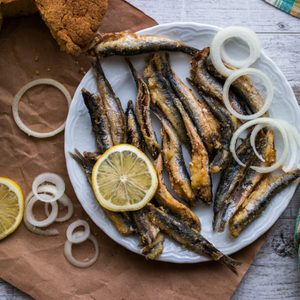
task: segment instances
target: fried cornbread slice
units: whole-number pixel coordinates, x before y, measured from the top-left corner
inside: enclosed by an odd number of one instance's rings
[[[93,39],[107,10],[108,0],[55,0],[57,1],[50,0],[35,0],[38,9],[44,21],[49,28],[51,33],[58,43],[61,49],[69,54],[78,55],[83,52]]]

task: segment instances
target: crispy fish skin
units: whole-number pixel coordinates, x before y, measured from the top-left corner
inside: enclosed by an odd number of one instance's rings
[[[127,143],[133,145],[138,148],[144,152],[145,150],[145,143],[135,115],[134,110],[133,103],[130,99],[128,102],[127,108],[125,113],[126,117],[127,138]]]
[[[133,234],[135,231],[135,229],[130,219],[127,215],[123,213],[114,212],[104,209],[106,208],[101,207],[106,215],[115,227],[120,234],[126,236]],[[91,184],[91,176],[94,163],[90,161],[83,157],[83,155],[76,149],[75,148],[75,152],[70,154],[72,157],[79,165],[83,170],[87,178],[89,183]]]
[[[155,259],[162,253],[163,249],[164,236],[160,232],[159,228],[155,225],[151,223],[148,216],[148,211],[144,206],[141,210],[133,211],[130,214],[135,225],[138,234],[140,238],[140,242],[143,247],[141,253],[148,259]],[[127,121],[127,143],[129,143],[143,151],[144,151],[145,147],[143,137],[134,113],[133,105],[132,100],[128,101],[128,105],[126,113]]]
[[[232,84],[232,87],[234,91],[237,96],[241,100],[240,103],[244,102],[244,105],[248,107],[252,113],[254,113],[260,110],[264,103],[264,100],[262,96],[256,88],[253,83],[249,76],[244,75],[235,80]],[[213,75],[219,78],[225,82],[225,78],[217,71],[209,59],[207,62],[207,67],[209,72]],[[231,67],[229,66],[229,68],[233,68]]]
[[[190,71],[191,75],[191,79],[198,88],[208,96],[212,97],[218,100],[220,104],[223,104],[223,84],[215,77],[208,72],[207,65],[208,65],[210,49],[207,47],[196,53],[193,57],[191,61],[191,69]],[[247,114],[246,106],[239,102],[239,101],[234,93],[230,92],[230,100],[231,104],[236,111],[242,114]]]
[[[214,149],[218,149],[221,147],[219,130],[220,128],[219,124],[215,118],[212,114],[206,103],[199,101],[198,100],[191,89],[184,84],[179,77],[175,74],[171,68],[169,61],[169,57],[166,53],[166,57],[162,59],[165,71],[166,76],[179,99],[182,103],[185,109],[195,125],[199,134],[203,141],[209,153]]]
[[[264,174],[256,172],[254,169],[248,168],[242,181],[240,184],[230,196],[227,201],[227,204],[223,208],[222,212],[220,212],[222,215],[218,228],[215,229],[218,231],[223,231],[227,223],[231,217],[240,206],[248,197],[254,189],[257,184],[261,181],[264,176]],[[274,137],[273,132],[269,130],[258,140],[258,144],[257,148],[265,160],[265,162],[263,162],[256,157],[252,160],[251,165],[260,166],[268,166],[273,163],[274,155]]]
[[[137,228],[137,230],[140,236],[141,244],[145,246],[151,244],[156,238],[159,232],[159,228],[151,223],[148,218],[147,211],[148,210],[142,209],[141,210],[135,211],[132,215],[132,216]]]
[[[113,56],[118,55],[123,56],[127,56],[140,54],[161,51],[179,51],[187,54],[192,55],[198,51],[198,49],[187,45],[178,40],[174,40],[169,38],[158,35],[141,35],[133,33],[123,32],[117,33],[102,33],[97,35],[89,51],[91,54],[98,55],[102,57]]]
[[[270,175],[264,179],[257,185],[255,189],[248,198],[244,201],[240,207],[232,217],[229,222],[229,226],[230,232],[233,237],[238,237],[243,230],[251,223],[260,216],[275,195],[300,177],[300,170],[288,173],[278,176],[274,176]]]
[[[93,164],[95,164],[97,160],[98,160],[101,155],[102,154],[98,151],[92,152],[84,151],[83,153],[83,157],[88,161]]]
[[[193,205],[195,204],[195,195],[191,186],[189,175],[184,162],[181,144],[177,136],[175,131],[172,127],[170,123],[162,117],[160,119],[163,127],[162,130],[162,153],[164,164],[168,173],[171,186],[175,193],[190,204]]]
[[[95,65],[94,63],[94,68],[96,72],[97,83],[99,92],[101,96],[104,108],[109,122],[111,135],[114,145],[123,144],[126,140],[126,130],[125,132],[126,124],[126,119],[122,107],[120,100],[116,95],[106,77],[104,73],[99,59],[97,59]]]
[[[174,98],[176,97],[169,83],[162,72],[162,65],[161,58],[160,54],[156,53],[148,58],[147,64],[144,70],[144,77],[146,78],[150,93],[151,97],[151,105],[160,110],[172,125],[176,131],[180,139],[184,144],[188,143],[184,126],[181,116],[176,107],[174,103]]]
[[[127,62],[129,66],[137,87],[136,108],[136,115],[137,121],[139,125],[145,142],[147,146],[147,148],[153,159],[156,159],[160,151],[160,148],[153,128],[151,119],[150,114],[150,107],[151,99],[150,92],[147,85],[141,77],[137,72],[131,62],[127,58]]]
[[[218,223],[222,217],[222,210],[227,200],[233,192],[234,190],[244,178],[245,174],[247,168],[251,163],[254,157],[253,150],[250,144],[249,138],[246,138],[238,148],[237,150],[237,154],[239,158],[246,166],[246,167],[239,165],[236,161],[232,159],[230,164],[228,168],[224,170],[221,176],[214,200],[213,205],[214,218],[213,219],[213,229],[216,230],[220,226]]]
[[[239,262],[225,255],[217,249],[212,244],[196,231],[188,226],[187,224],[179,220],[175,217],[168,213],[162,208],[157,208],[153,206],[150,206],[150,219],[163,231],[176,241],[186,248],[200,255],[204,255],[210,258],[223,264],[227,267],[233,272],[237,274],[236,266],[240,264]]]
[[[220,130],[220,137],[221,149],[218,150],[217,153],[213,159],[210,164],[210,169],[211,173],[218,173],[225,169],[229,164],[231,160],[232,156],[229,148],[232,135],[237,125],[237,121],[218,101],[211,97],[205,95],[196,87],[200,96],[199,101],[204,101],[210,109],[212,113],[219,122]],[[195,85],[191,81],[190,82],[194,87]]]
[[[111,136],[109,122],[104,109],[101,97],[97,96],[99,95],[92,94],[83,88],[82,90],[82,94],[85,104],[88,109],[90,115],[92,126],[93,131],[95,136],[97,146],[102,153],[104,152],[113,145],[112,137]]]
[[[209,159],[208,154],[204,145],[200,137],[197,132],[197,130],[188,115],[179,99],[175,100],[175,104],[180,112],[184,122],[186,130],[190,140],[191,146],[191,160],[189,164],[190,171],[191,175],[191,185],[196,195],[196,198],[201,200],[205,202],[206,204],[210,204],[212,200],[212,187],[211,178],[209,170]]]
[[[168,190],[164,182],[162,174],[163,164],[162,159],[162,155],[160,154],[154,164],[157,173],[158,179],[158,187],[155,196],[157,203],[161,206],[169,210],[174,214],[179,217],[182,221],[186,223],[192,228],[198,231],[201,231],[201,226],[200,221],[197,215],[189,208],[185,205],[174,198]]]
[[[163,248],[164,240],[165,238],[163,233],[159,232],[157,235],[156,239],[150,244],[146,245],[143,247],[141,252],[146,258],[147,259],[154,260],[163,252]]]

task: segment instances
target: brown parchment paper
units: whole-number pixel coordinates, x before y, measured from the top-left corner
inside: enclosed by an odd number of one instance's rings
[[[263,237],[233,257],[243,261],[237,277],[221,265],[213,262],[188,265],[184,265],[147,261],[141,256],[132,253],[118,245],[96,227],[88,220],[100,244],[100,255],[97,263],[87,269],[79,269],[72,266],[64,259],[63,248],[65,237],[65,230],[69,223],[52,225],[60,230],[60,235],[55,237],[41,237],[28,232],[23,225],[12,235],[0,242],[0,277],[37,299],[147,299],[228,299],[233,293],[263,242]],[[72,94],[82,78],[82,71],[89,69],[90,63],[87,57],[74,58],[59,51],[58,47],[38,15],[25,17],[6,20],[0,34],[0,176],[6,176],[18,181],[26,195],[30,190],[33,178],[41,172],[49,171],[59,173],[66,181],[66,192],[74,202],[77,211],[72,219],[81,218],[88,219],[75,196],[67,174],[64,155],[64,133],[49,139],[37,139],[29,137],[19,130],[12,118],[11,104],[14,94],[25,84],[33,79],[48,77],[59,80]],[[33,89],[25,96],[20,105],[21,116],[33,129],[54,128],[65,118],[67,111],[65,100],[61,94],[53,88],[41,86]],[[155,21],[121,0],[111,0],[109,10],[102,27],[102,31],[136,30],[155,25]],[[77,246],[74,250],[75,255],[84,259],[87,248]]]

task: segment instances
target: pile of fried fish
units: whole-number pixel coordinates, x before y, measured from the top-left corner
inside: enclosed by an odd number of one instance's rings
[[[239,262],[225,255],[200,234],[201,224],[199,219],[192,209],[199,200],[213,207],[213,231],[222,232],[227,224],[231,236],[236,237],[261,214],[275,194],[300,177],[299,171],[277,175],[259,173],[250,168],[251,165],[262,166],[272,165],[276,158],[273,130],[267,129],[259,133],[256,146],[264,161],[256,157],[250,145],[249,136],[242,140],[237,150],[237,154],[245,166],[239,165],[232,157],[229,148],[232,135],[241,123],[225,107],[223,103],[222,90],[225,79],[213,66],[209,57],[210,48],[199,50],[177,41],[157,35],[140,35],[125,33],[99,35],[89,51],[96,59],[93,65],[99,93],[93,94],[82,88],[82,96],[90,116],[98,151],[80,153],[76,149],[72,156],[81,165],[90,183],[92,168],[99,155],[114,145],[128,143],[136,146],[151,157],[156,169],[159,183],[155,197],[141,210],[129,212],[113,212],[102,209],[121,235],[127,236],[136,233],[140,237],[141,252],[147,259],[156,259],[163,251],[164,236],[167,235],[184,247],[200,255],[204,255],[222,263],[234,272]],[[126,59],[136,85],[137,93],[135,105],[130,100],[125,113],[119,99],[113,90],[104,73],[101,64],[101,58],[114,55],[127,56],[149,53],[147,57],[143,76],[138,73],[128,58]],[[255,113],[262,107],[264,100],[249,77],[243,76],[235,81],[230,92],[230,102],[234,109],[241,114]],[[191,56],[189,84],[190,88],[172,71],[168,51],[180,51]],[[150,112],[154,113],[161,123],[161,146],[159,143],[152,125]],[[215,195],[213,198],[211,174],[221,173],[221,178]],[[187,169],[183,159],[182,144],[188,149],[191,158]],[[165,169],[167,173],[174,194],[166,187],[162,173]]]

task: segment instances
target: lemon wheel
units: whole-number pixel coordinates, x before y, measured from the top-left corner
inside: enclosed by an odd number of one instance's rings
[[[21,222],[23,217],[24,211],[24,200],[22,191],[18,184],[12,180],[4,177],[0,177],[0,240],[4,238],[9,235],[17,229]]]
[[[131,145],[122,144],[113,147],[106,151],[97,161],[93,168],[92,177],[92,184],[95,195],[101,206],[112,211],[132,211],[140,209],[150,201],[156,192],[158,182],[156,172],[151,162],[146,155],[137,148]]]

